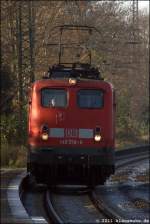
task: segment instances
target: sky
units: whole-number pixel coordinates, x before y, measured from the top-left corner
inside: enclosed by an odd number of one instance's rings
[[[149,8],[150,0],[138,0],[138,4],[139,10],[145,10],[146,8],[146,12],[149,13]],[[129,6],[130,3],[130,6],[132,6],[133,0],[122,0],[122,2],[124,2],[126,6]]]
[[[147,8],[148,11],[149,9],[149,0],[143,1],[145,0],[141,1],[139,0],[139,9]]]

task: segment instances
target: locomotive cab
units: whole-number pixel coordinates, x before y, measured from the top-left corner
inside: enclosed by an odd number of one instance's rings
[[[50,68],[46,77],[33,83],[31,90],[29,109],[29,127],[28,131],[29,135],[28,166],[28,171],[36,178],[37,182],[50,184],[65,183],[80,183],[91,185],[103,184],[108,176],[114,173],[114,138],[115,140],[114,126],[115,104],[114,99],[113,88],[111,84],[103,80],[97,70],[86,64],[74,65],[72,67],[68,67],[57,65]]]

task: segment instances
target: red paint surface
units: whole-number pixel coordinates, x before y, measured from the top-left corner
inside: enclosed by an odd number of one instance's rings
[[[114,130],[114,111],[115,105],[113,97],[113,89],[111,84],[107,82],[103,81],[87,80],[79,80],[75,86],[71,86],[67,80],[41,80],[34,83],[30,94],[31,104],[29,104],[29,131],[28,129],[29,136],[28,140],[30,145],[39,147],[46,146],[55,146],[70,147],[79,146],[84,148],[91,147],[109,147],[114,148],[114,141],[115,137]],[[41,140],[41,129],[43,124],[47,124],[49,128],[80,128],[95,129],[97,125],[101,127],[101,132],[102,140],[99,142],[95,142],[94,139],[81,139],[83,144],[68,144],[62,145],[59,140],[65,140],[62,138],[50,138],[46,141]],[[46,108],[42,107],[41,102],[41,88],[54,88],[66,89],[68,93],[68,106],[65,108]],[[104,91],[104,107],[100,109],[82,109],[78,107],[77,102],[77,91],[81,89],[99,89]],[[66,135],[65,139],[69,139],[80,140],[77,138],[70,138]]]

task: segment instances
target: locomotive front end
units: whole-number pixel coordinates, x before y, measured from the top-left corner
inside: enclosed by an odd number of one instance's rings
[[[37,81],[33,86],[31,94],[31,102],[29,106],[29,140],[28,163],[28,171],[35,176],[37,182],[52,184],[62,183],[66,182],[73,183],[83,183],[91,186],[92,185],[103,184],[108,176],[114,173],[114,141],[115,137],[114,128],[114,115],[115,107],[113,89],[110,83],[103,81],[70,78],[68,79],[54,79]]]

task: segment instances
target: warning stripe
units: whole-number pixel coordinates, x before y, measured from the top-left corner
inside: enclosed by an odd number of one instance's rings
[[[49,131],[49,135],[50,137],[59,138],[63,138],[65,137],[65,133],[67,129],[67,133],[70,132],[70,136],[68,137],[76,137],[85,139],[89,139],[93,138],[93,129],[76,129],[66,128],[68,129],[60,128],[50,128]],[[78,130],[78,136],[71,135],[71,133],[75,133],[75,130]]]

